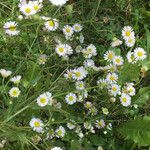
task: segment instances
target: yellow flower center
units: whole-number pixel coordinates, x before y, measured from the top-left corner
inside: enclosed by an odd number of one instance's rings
[[[76,30],[80,30],[80,27],[78,26],[75,27]]]
[[[81,84],[80,82],[79,87],[82,88],[83,86],[82,82]]]
[[[112,89],[114,92],[118,90],[117,89],[116,87],[112,87]]]
[[[115,78],[116,77],[112,76],[111,75],[110,80],[114,81],[112,80],[115,80]]]
[[[126,31],[126,33],[125,33],[128,38],[131,34],[131,31]]]
[[[71,78],[72,78],[72,73],[70,73],[72,72],[68,73],[68,77]]]
[[[70,33],[71,30],[68,28],[66,30],[67,33]]]
[[[113,53],[109,53],[108,55],[108,59],[112,60],[114,56]]]
[[[40,101],[42,104],[46,103],[46,98],[41,98]]]
[[[28,15],[31,11],[31,9],[30,8],[26,8],[25,11]]]
[[[49,22],[49,26],[54,27],[55,25],[54,21],[50,20]]]
[[[18,91],[16,90],[15,89],[12,93],[13,96],[17,96],[18,95]]]
[[[39,10],[39,6],[38,5],[34,5],[34,10],[37,11]]]
[[[128,42],[131,43],[133,42],[133,39],[129,39]]]
[[[12,25],[9,27],[10,32],[11,31],[16,31],[16,26]]]
[[[56,133],[60,136],[62,135],[62,131],[60,130]]]
[[[62,52],[60,53],[64,52],[64,48],[62,47],[60,47],[59,50],[59,52]]]
[[[127,101],[128,100],[124,97],[123,96],[122,101],[126,103]]]
[[[35,128],[36,127],[40,127],[40,122],[36,121],[34,123]]]
[[[102,122],[100,120],[98,123],[98,126],[102,126]]]
[[[140,58],[141,57],[143,56],[143,53],[139,51],[137,54]]]
[[[74,97],[73,99],[73,96],[70,96],[69,99],[69,101],[73,101]]]
[[[79,72],[77,72],[75,73],[76,77],[80,77],[81,75],[81,73]]]
[[[116,62],[119,63],[122,61],[118,58],[117,60],[116,58]]]

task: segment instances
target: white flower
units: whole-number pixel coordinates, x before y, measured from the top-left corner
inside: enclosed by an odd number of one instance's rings
[[[110,100],[112,103],[116,102],[116,98],[115,97],[111,97]]]
[[[90,44],[87,48],[82,51],[85,58],[91,58],[92,56],[96,56],[97,55],[97,51],[95,46],[92,44]]]
[[[16,76],[10,79],[10,81],[14,83],[15,84],[19,84],[21,79],[21,76],[19,75],[17,76]]]
[[[63,150],[59,147],[55,147],[50,150]]]
[[[106,68],[107,72],[116,72],[117,70],[117,69],[116,65],[112,64],[105,66],[104,69],[105,70]]]
[[[108,81],[107,83],[106,79],[100,79],[97,81],[97,85],[102,89],[108,85]]]
[[[67,50],[65,44],[60,44],[58,45],[57,45],[55,49],[56,53],[60,56],[65,56],[67,54]]]
[[[21,15],[20,16],[19,14],[18,19],[20,22],[23,18],[23,16]]]
[[[123,92],[120,98],[121,104],[126,107],[130,105],[131,103],[131,97],[128,95],[124,93]]]
[[[91,59],[86,59],[84,62],[85,69],[86,68],[91,68],[95,67],[95,64],[93,60]]]
[[[82,81],[77,81],[76,84],[76,89],[79,90],[84,90],[85,88],[84,82]]]
[[[49,18],[47,19],[49,20],[44,23],[45,27],[48,31],[53,31],[57,30],[57,29],[59,25],[58,20],[57,19],[53,19]]]
[[[33,8],[33,10],[36,12],[34,13],[41,11],[39,10],[43,7],[41,2],[37,1],[29,1],[28,5],[29,4],[30,5],[31,4]]]
[[[73,50],[71,46],[67,44],[65,44],[65,47],[67,51],[67,55],[69,55],[73,54]]]
[[[71,79],[73,76],[73,70],[67,70],[67,71],[64,75],[65,78],[67,79]]]
[[[115,96],[119,94],[120,94],[120,86],[116,84],[111,84],[109,90],[112,95]]]
[[[126,88],[127,92],[130,96],[134,96],[135,95],[135,91],[136,91],[134,87],[132,86],[134,85],[129,84],[128,83]]]
[[[73,79],[78,80],[82,80],[87,76],[88,72],[86,71],[84,67],[80,67],[78,68],[73,70]]]
[[[135,56],[134,58],[134,53],[130,51],[128,52],[126,57],[127,57],[128,62],[133,64],[136,63]]]
[[[67,123],[67,127],[71,130],[75,128],[76,127],[74,123],[76,122],[74,120],[70,120],[72,121]]]
[[[65,131],[64,127],[60,126],[59,128],[55,130],[56,136],[56,137],[61,138],[59,137],[64,137],[65,135]]]
[[[111,42],[111,47],[116,47],[122,44],[123,42],[120,40],[116,38],[114,38],[112,44]]]
[[[72,27],[68,25],[66,25],[65,27],[64,25],[63,31],[64,35],[69,37],[73,35],[74,31]]]
[[[102,110],[103,114],[108,115],[109,113],[108,109],[107,108],[103,108],[102,106]]]
[[[25,4],[21,4],[19,5],[20,9],[20,11],[21,11],[23,15],[28,16],[34,15],[36,13],[35,9],[34,9],[32,4],[31,3],[27,3]]]
[[[103,119],[99,120],[96,120],[96,126],[98,129],[103,128],[105,127],[105,123]]]
[[[113,63],[118,66],[124,65],[123,64],[124,60],[123,59],[121,56],[115,56],[113,60]]]
[[[122,35],[125,40],[130,39],[128,38],[134,37],[134,32],[131,26],[125,26],[122,31]]]
[[[42,107],[43,107],[49,104],[50,105],[52,105],[52,94],[50,92],[46,92],[42,94],[36,99],[38,105]]]
[[[10,97],[14,97],[15,98],[19,96],[21,92],[18,87],[14,87],[10,89],[9,93]]]
[[[133,47],[135,44],[135,37],[131,37],[125,40],[125,44],[129,47]]]
[[[88,101],[84,104],[85,108],[90,109],[92,107],[92,103]]]
[[[64,5],[68,0],[49,0],[53,5],[60,6]]]
[[[2,69],[0,69],[0,73],[3,78],[6,78],[12,74],[12,72],[8,70]]]
[[[41,54],[43,55],[40,55],[38,59],[38,63],[41,65],[44,65],[46,63],[47,59],[47,55],[45,54]]]
[[[10,22],[6,22],[3,27],[5,30],[6,34],[11,35],[9,36],[14,36],[19,34],[20,31],[17,30],[17,23],[14,21],[8,21]]]
[[[134,52],[134,56],[136,60],[144,60],[147,56],[146,55],[146,51],[142,48],[139,47],[135,49]]]
[[[71,105],[75,103],[76,103],[77,99],[77,98],[76,94],[72,93],[68,93],[70,94],[66,95],[65,99],[67,104]]]
[[[29,125],[33,128],[34,131],[41,133],[43,130],[43,125],[44,127],[43,121],[37,118],[32,118],[30,122],[29,121]]]
[[[106,60],[110,62],[112,62],[115,56],[115,53],[112,51],[111,50],[107,51],[104,55],[104,60]]]
[[[84,43],[84,38],[83,34],[80,34],[79,39],[79,41],[81,44]]]
[[[75,32],[80,32],[82,30],[82,26],[79,24],[75,24],[74,23],[73,28]]]
[[[106,77],[106,81],[112,83],[116,82],[118,79],[118,75],[115,73],[108,73]]]

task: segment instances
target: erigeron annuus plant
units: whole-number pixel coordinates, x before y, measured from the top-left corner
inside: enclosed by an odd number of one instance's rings
[[[75,142],[74,148],[78,149],[82,149],[82,145],[91,141],[92,144],[92,138],[101,137],[107,140],[101,145],[107,147],[106,141],[114,135],[115,128],[122,123],[133,118],[130,112],[136,110],[138,106],[133,98],[137,93],[137,85],[140,81],[140,76],[134,75],[134,69],[138,68],[135,73],[139,73],[143,63],[147,58],[147,52],[140,46],[136,45],[136,34],[131,26],[125,26],[120,33],[123,36],[114,39],[109,49],[104,53],[102,58],[98,55],[101,49],[97,48],[97,43],[86,43],[86,38],[84,41],[84,27],[81,23],[67,24],[62,24],[63,20],[60,20],[51,16],[44,16],[39,13],[44,9],[44,5],[42,1],[20,1],[19,5],[19,10],[23,17],[19,22],[11,21],[4,23],[4,30],[6,34],[6,38],[12,37],[16,38],[22,35],[21,22],[25,21],[27,22],[34,21],[36,15],[38,15],[38,21],[41,28],[37,27],[39,33],[50,36],[52,40],[51,42],[46,39],[39,44],[44,47],[45,43],[49,46],[49,41],[52,44],[51,51],[47,52],[46,51],[42,52],[32,51],[32,43],[27,53],[33,55],[30,72],[28,79],[26,73],[18,73],[17,69],[11,68],[13,71],[2,69],[0,71],[2,78],[2,88],[1,95],[4,101],[2,108],[8,111],[2,118],[2,135],[6,138],[8,143],[11,141],[6,133],[7,133],[6,129],[10,132],[15,129],[19,134],[19,138],[25,137],[23,143],[27,145],[29,144],[37,149],[41,140],[41,143],[46,147],[55,150],[70,149],[72,143]],[[62,5],[66,3],[66,0],[57,2],[50,0],[53,5]],[[38,142],[33,138],[38,135],[40,137]],[[130,66],[131,70],[130,70],[125,66]],[[29,29],[25,32],[33,31]],[[125,74],[123,73],[129,71],[129,73]],[[37,34],[35,39],[38,38],[38,34]],[[122,55],[122,51],[124,51],[124,55]],[[64,141],[64,145],[60,143]],[[96,145],[92,145],[98,147],[100,145]],[[70,143],[65,145],[65,142]],[[55,64],[53,61],[56,59]]]

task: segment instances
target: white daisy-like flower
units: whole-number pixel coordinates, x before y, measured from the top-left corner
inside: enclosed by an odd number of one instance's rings
[[[122,105],[126,107],[130,105],[131,103],[131,97],[128,95],[124,93],[123,92],[120,98],[120,101]]]
[[[13,36],[18,35],[20,31],[18,30],[17,29],[17,23],[14,21],[9,21],[5,23],[3,27],[5,29],[5,33],[11,36]]]
[[[127,47],[133,47],[135,44],[135,37],[131,37],[125,40],[125,45],[126,43]]]
[[[124,65],[123,64],[124,60],[123,59],[121,56],[115,56],[113,60],[113,63],[118,66]]]
[[[22,4],[18,7],[20,7],[20,11],[21,11],[23,15],[28,16],[34,15],[36,13],[35,9],[34,9],[32,4],[30,3],[25,3],[27,4]]]
[[[60,6],[64,5],[68,0],[49,0],[53,5]]]
[[[77,81],[75,85],[76,85],[76,89],[81,91],[82,90],[86,89],[85,88],[85,86],[83,81]]]
[[[61,44],[57,45],[55,49],[56,53],[60,56],[64,56],[67,55],[67,49],[65,45],[66,44]]]
[[[76,127],[75,122],[74,120],[70,120],[72,121],[67,123],[67,127],[71,130],[75,128]]]
[[[114,38],[112,44],[111,42],[111,47],[116,47],[122,44],[123,42],[120,40],[116,38]]]
[[[122,31],[122,35],[125,40],[130,39],[128,38],[134,37],[134,32],[132,27],[130,26],[125,26]]]
[[[56,137],[60,138],[65,136],[65,132],[66,132],[64,128],[65,127],[60,126],[59,128],[55,130]]]
[[[72,79],[73,75],[73,70],[69,69],[71,70],[67,70],[67,71],[64,75],[65,78],[68,79]]]
[[[115,56],[115,53],[112,51],[111,50],[107,51],[104,55],[104,60],[106,60],[110,62],[112,62]]]
[[[112,64],[105,66],[104,71],[106,68],[107,72],[112,72],[112,73],[117,71],[117,69],[116,65]]]
[[[45,94],[41,94],[37,99],[37,103],[39,106],[44,107],[44,106],[48,105],[49,100],[47,96]]]
[[[102,89],[108,85],[108,83],[106,79],[100,79],[97,81],[97,85]]]
[[[41,107],[45,107],[47,105],[52,105],[52,94],[50,92],[46,92],[42,94],[36,99],[38,105]]]
[[[38,118],[32,118],[30,122],[29,123],[30,127],[32,127],[34,131],[39,132],[39,133],[43,132],[43,125],[44,127],[43,121]]]
[[[67,44],[65,44],[65,47],[67,51],[67,55],[69,55],[73,54],[73,50],[71,46]]]
[[[95,62],[91,59],[86,59],[83,64],[84,64],[85,68],[91,68],[95,67]]]
[[[3,78],[6,78],[12,74],[12,72],[8,70],[2,69],[0,69],[0,73]]]
[[[63,32],[65,36],[71,37],[73,35],[74,31],[72,27],[68,25],[67,25],[63,27]]]
[[[76,103],[77,99],[77,98],[76,94],[72,93],[68,93],[70,94],[66,95],[65,99],[67,104],[72,105],[75,103]]]
[[[110,93],[114,96],[118,95],[119,93],[120,95],[120,86],[116,84],[111,84],[109,88]]]
[[[81,66],[81,67],[78,68],[73,70],[73,79],[80,81],[78,80],[83,80],[85,77],[86,79],[86,77],[88,73],[85,68]]]
[[[74,24],[73,27],[74,31],[76,32],[80,32],[82,30],[82,26],[81,25],[77,23],[78,24]]]
[[[96,56],[97,55],[97,51],[95,46],[92,44],[90,44],[87,48],[82,51],[85,58],[91,58],[92,56]]]
[[[37,1],[29,1],[29,6],[31,4],[33,8],[33,9],[35,12],[35,13],[40,11],[40,10],[43,6],[41,2]]]
[[[45,27],[48,31],[54,31],[58,29],[59,24],[57,19],[46,18],[49,20],[44,23]]]
[[[106,77],[106,81],[110,83],[115,83],[118,79],[118,75],[115,73],[108,73]]]
[[[103,114],[108,115],[109,113],[108,109],[107,108],[103,108],[102,106],[102,110]]]
[[[128,62],[133,64],[136,63],[136,58],[135,60],[134,53],[130,51],[128,52],[126,57],[127,57]]]
[[[21,92],[18,87],[14,87],[10,89],[9,93],[10,97],[16,98],[19,97],[19,96]]]
[[[63,150],[59,147],[55,147],[50,150]]]
[[[88,101],[84,104],[84,105],[86,109],[90,109],[92,107],[92,103]]]
[[[134,56],[136,60],[144,60],[147,56],[146,55],[146,51],[142,48],[139,47],[135,49],[134,52]]]
[[[100,120],[96,120],[96,127],[99,129],[104,128],[106,125],[104,120],[102,119]]]
[[[13,77],[9,80],[15,84],[19,84],[21,79],[21,76],[19,75],[14,77]]]
[[[127,89],[127,93],[131,96],[134,96],[136,91],[132,84],[127,84],[126,91]]]

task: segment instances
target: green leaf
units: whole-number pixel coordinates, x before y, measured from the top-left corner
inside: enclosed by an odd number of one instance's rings
[[[140,73],[140,69],[141,67],[136,64],[133,64],[125,63],[122,69],[120,70],[119,77],[121,83],[130,82],[134,81],[138,81],[139,79]]]
[[[149,99],[150,97],[150,87],[143,87],[145,88],[141,88],[135,98],[135,102],[134,103],[140,106],[141,105],[145,104]]]
[[[126,139],[132,140],[140,146],[146,146],[150,145],[150,119],[144,119],[138,118],[138,119],[131,121],[128,122],[122,125],[118,130],[118,132],[122,134]]]

